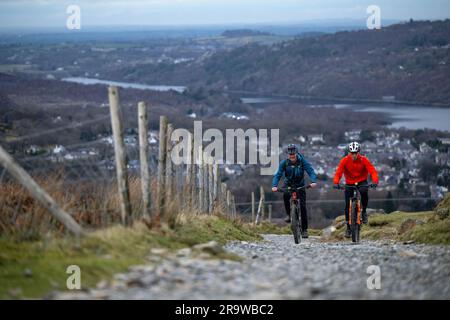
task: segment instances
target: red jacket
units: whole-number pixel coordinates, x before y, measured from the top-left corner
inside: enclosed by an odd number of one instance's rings
[[[346,184],[353,184],[361,182],[367,180],[369,172],[373,184],[378,184],[378,176],[377,172],[375,168],[369,160],[364,156],[358,155],[356,160],[353,160],[351,154],[349,154],[341,160],[337,168],[334,178],[334,184],[339,184],[343,174],[345,175]]]

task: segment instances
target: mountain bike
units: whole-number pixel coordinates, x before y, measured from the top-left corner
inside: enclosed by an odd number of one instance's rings
[[[309,189],[310,185],[294,188],[289,187],[285,188],[278,188],[278,192],[286,193],[290,193],[290,208],[291,228],[294,238],[295,244],[299,244],[301,241],[301,223],[300,204],[300,200],[297,192],[303,189]]]
[[[344,185],[346,186],[339,185],[338,188],[344,190],[349,189],[352,191],[352,195],[350,198],[348,216],[350,220],[346,222],[350,225],[351,232],[352,242],[357,243],[360,241],[360,233],[362,222],[361,214],[362,210],[360,188],[374,188],[373,184],[370,185],[366,184],[360,185],[357,184],[353,185]]]

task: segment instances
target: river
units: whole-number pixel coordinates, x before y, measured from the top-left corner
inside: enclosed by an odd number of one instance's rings
[[[135,83],[121,82],[97,79],[93,78],[75,77],[62,78],[63,81],[71,82],[88,85],[98,84],[109,85],[114,85],[123,88],[130,88],[144,90],[167,91],[173,90],[182,93],[187,88],[183,86],[157,85],[148,85]]]

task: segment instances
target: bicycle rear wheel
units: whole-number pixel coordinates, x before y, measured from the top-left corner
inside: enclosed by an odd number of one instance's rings
[[[297,245],[301,242],[301,234],[299,217],[298,210],[296,203],[294,202],[295,201],[291,202],[291,229],[294,236],[294,240]]]

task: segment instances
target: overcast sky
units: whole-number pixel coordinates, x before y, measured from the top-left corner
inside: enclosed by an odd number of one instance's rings
[[[348,19],[367,19],[366,9],[368,5],[374,4],[380,6],[382,19],[428,19],[432,20],[450,18],[450,0],[375,0],[369,1],[347,0],[199,0],[76,0],[69,1],[63,0],[0,0],[0,27],[64,27],[67,19],[66,9],[69,4],[78,4],[81,9],[82,26],[141,25],[191,25],[249,23],[301,23],[309,20]]]

